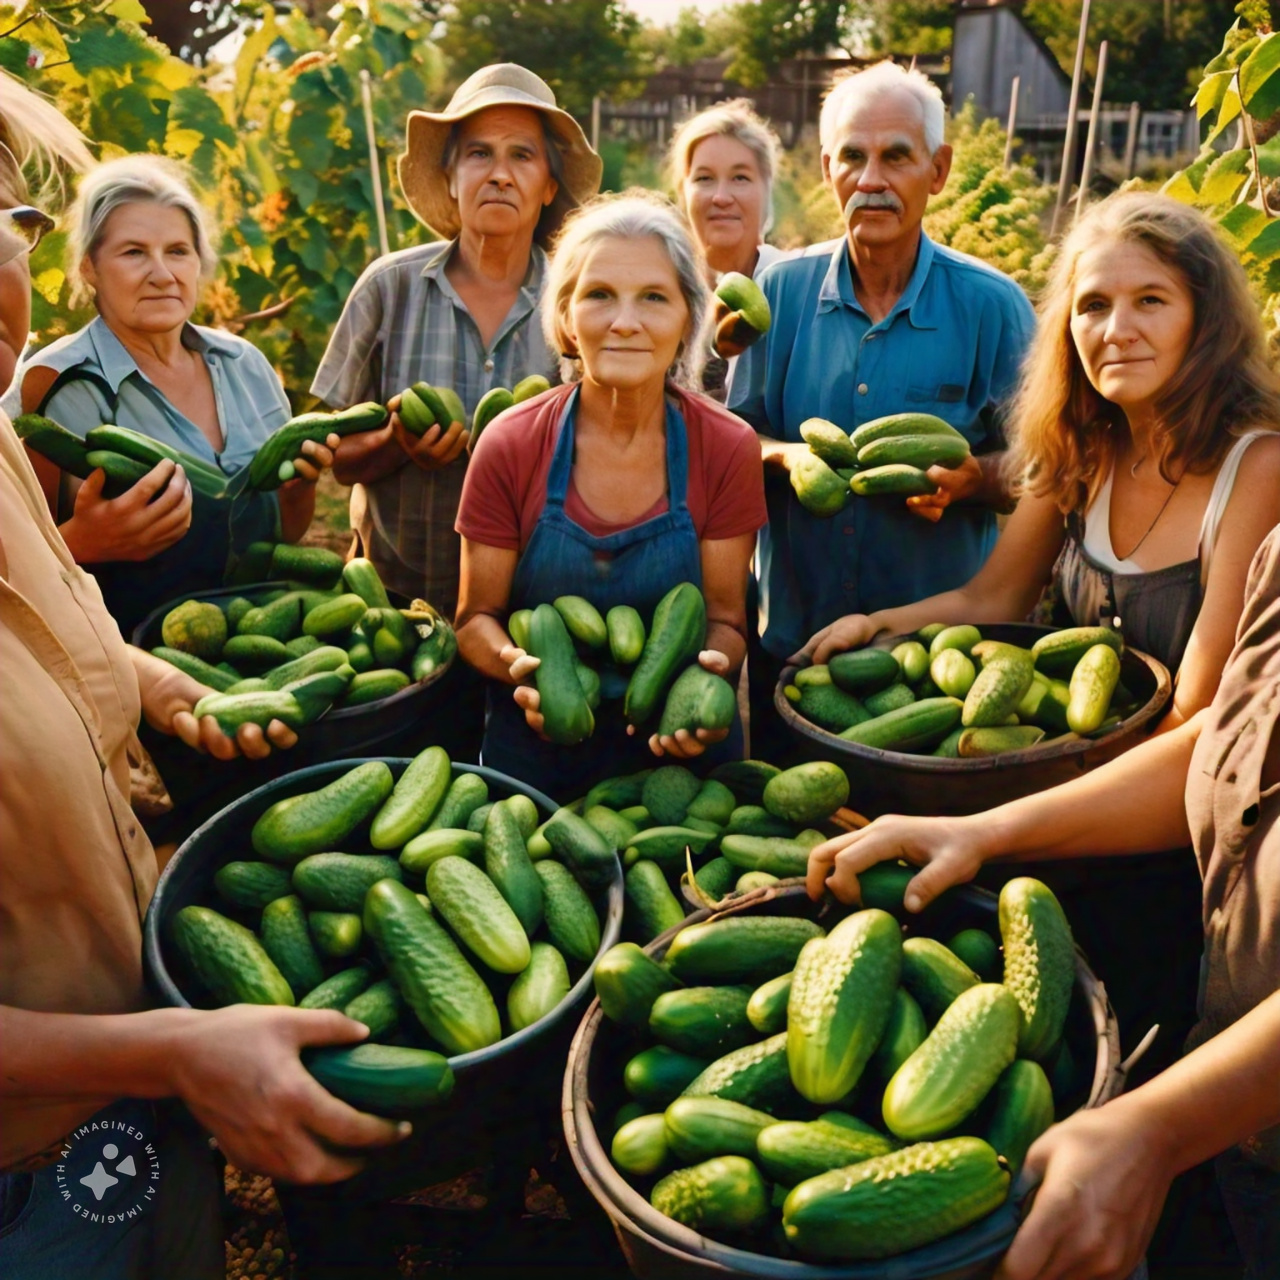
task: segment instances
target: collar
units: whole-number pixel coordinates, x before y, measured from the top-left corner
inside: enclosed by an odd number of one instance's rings
[[[931,330],[940,328],[938,317],[928,298],[922,296],[924,285],[936,256],[936,245],[921,231],[917,259],[904,290],[883,323],[887,326],[898,315],[905,311],[913,328]],[[842,236],[835,244],[819,293],[818,308],[819,314],[844,306],[863,311],[854,291],[851,262],[846,238]]]
[[[431,256],[420,272],[421,278],[433,280],[444,293],[459,304],[463,305],[444,271],[458,248],[458,239],[441,243],[438,252]],[[520,289],[531,305],[536,305],[539,299],[547,262],[546,252],[535,241],[531,247],[529,263]]]
[[[133,357],[101,316],[96,316],[87,327],[101,374],[114,393],[118,393],[120,386],[126,378],[135,373],[144,376]],[[205,356],[211,352],[224,357],[235,359],[243,354],[244,346],[228,335],[222,335],[216,330],[198,327],[188,322],[184,325],[181,339],[184,346]]]

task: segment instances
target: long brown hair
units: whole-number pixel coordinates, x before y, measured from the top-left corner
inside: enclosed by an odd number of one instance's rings
[[[1122,409],[1099,394],[1089,382],[1070,332],[1073,297],[1080,259],[1085,250],[1108,241],[1143,245],[1180,276],[1193,298],[1193,333],[1181,366],[1157,396],[1155,445],[1160,473],[1170,484],[1182,472],[1206,473],[1215,470],[1236,435],[1249,428],[1280,428],[1280,378],[1267,362],[1265,333],[1244,271],[1202,213],[1168,196],[1122,191],[1091,207],[1064,241],[1039,309],[1039,326],[1024,365],[1012,413],[1012,473],[1036,496],[1052,495],[1063,513],[1087,508],[1105,481],[1129,427]]]

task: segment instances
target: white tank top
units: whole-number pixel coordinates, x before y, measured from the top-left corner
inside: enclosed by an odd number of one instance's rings
[[[1229,501],[1242,457],[1252,441],[1273,432],[1251,431],[1238,438],[1220,465],[1202,520],[1198,544],[1202,582],[1207,580],[1210,560],[1221,522]],[[1086,513],[1083,544],[1090,557],[1113,573],[1134,574],[1149,572],[1130,559],[1121,560],[1116,556],[1110,539],[1109,524],[1114,470],[1108,474],[1095,500]]]

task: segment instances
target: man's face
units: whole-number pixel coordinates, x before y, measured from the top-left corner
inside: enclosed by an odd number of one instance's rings
[[[461,224],[481,236],[532,235],[544,207],[552,202],[558,189],[550,171],[540,114],[531,108],[502,105],[482,110],[463,120],[448,189],[458,202]]]
[[[921,105],[908,93],[889,90],[868,101],[850,103],[838,118],[832,134],[823,147],[821,160],[824,180],[833,190],[853,242],[870,247],[888,248],[898,244],[913,244],[930,196],[942,190],[951,166],[951,147],[944,145],[931,157],[926,149]]]

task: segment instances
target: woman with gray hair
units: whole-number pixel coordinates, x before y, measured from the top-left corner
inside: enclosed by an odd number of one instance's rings
[[[99,315],[84,328],[36,353],[19,366],[12,395],[25,411],[43,413],[80,436],[106,422],[126,426],[233,474],[249,463],[260,444],[290,416],[290,407],[275,371],[263,355],[241,337],[190,323],[202,282],[217,266],[207,216],[176,165],[159,157],[139,155],[104,163],[83,178],[73,214],[69,256],[82,291],[91,295]],[[276,494],[250,494],[234,501],[195,496],[181,467],[165,459],[120,497],[105,499],[103,471],[80,483],[37,455],[31,459],[73,557],[95,575],[111,612],[126,633],[156,607],[178,595],[221,585],[228,555],[258,540],[297,541],[311,524],[318,474],[332,462],[333,436],[328,445],[303,446],[309,458]]]
[[[539,661],[514,644],[506,627],[510,613],[567,595],[586,596],[602,613],[616,605],[632,605],[648,620],[661,597],[682,581],[698,583],[707,602],[708,632],[701,665],[722,675],[738,669],[745,654],[745,590],[755,534],[766,518],[758,446],[748,426],[689,388],[698,377],[708,299],[702,262],[677,211],[657,196],[632,192],[595,201],[570,219],[556,247],[543,304],[544,332],[566,362],[566,384],[507,411],[487,427],[472,458],[457,519],[462,545],[458,640],[465,659],[491,681],[482,762],[557,794],[578,794],[597,779],[642,767],[653,755],[698,756],[728,731],[650,737],[648,747],[623,722],[620,681],[606,682],[590,745],[558,746],[544,738],[539,696],[529,680]]]

